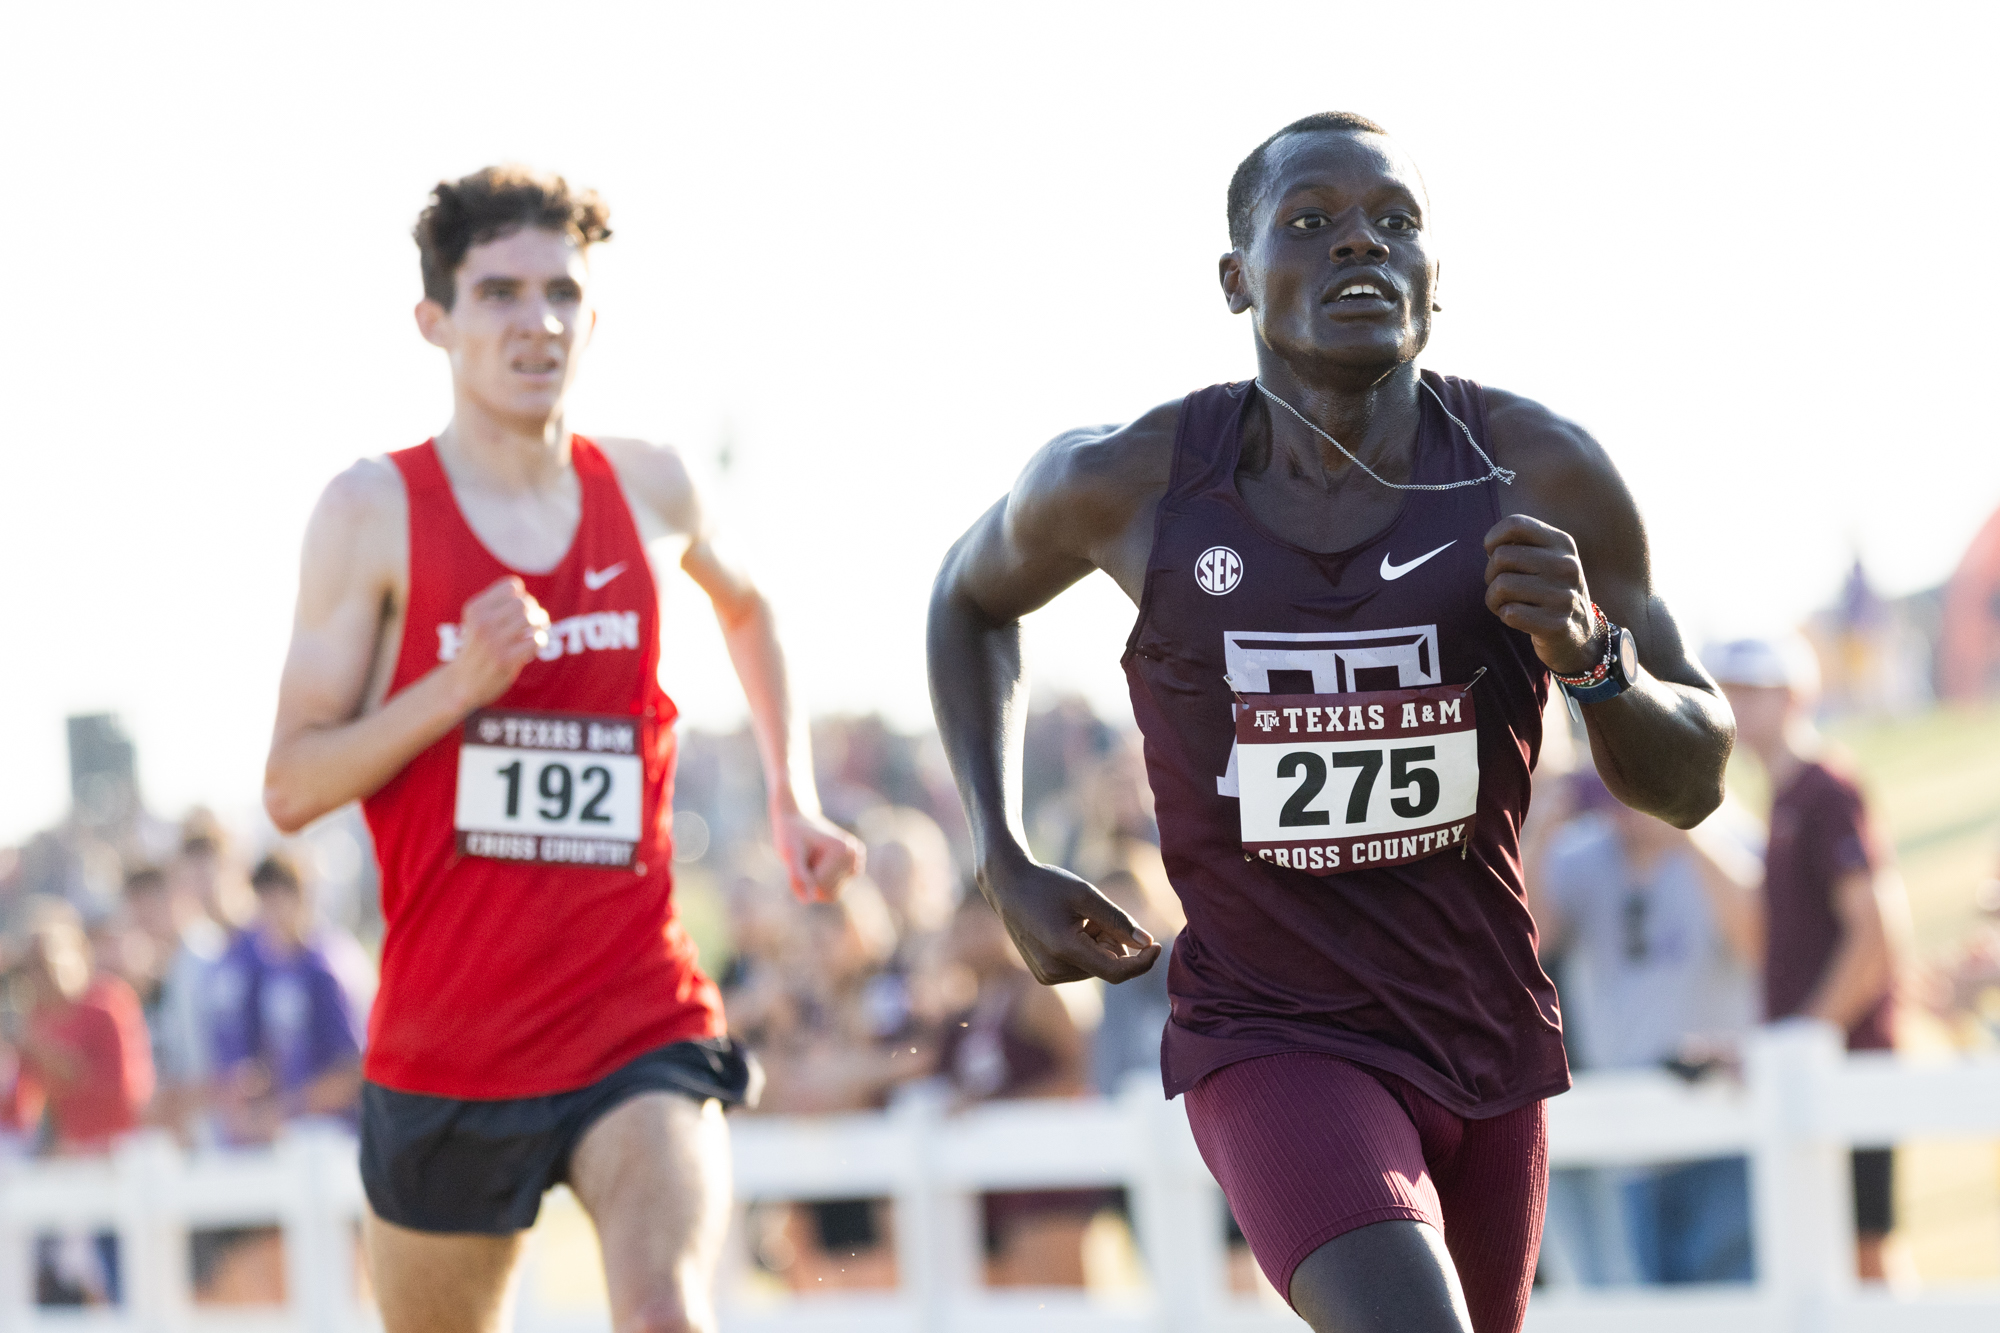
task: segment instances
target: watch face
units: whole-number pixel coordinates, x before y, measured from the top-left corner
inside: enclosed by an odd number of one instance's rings
[[[1629,628],[1621,628],[1618,645],[1617,666],[1624,681],[1628,684],[1636,678],[1638,670],[1638,659],[1635,637]]]

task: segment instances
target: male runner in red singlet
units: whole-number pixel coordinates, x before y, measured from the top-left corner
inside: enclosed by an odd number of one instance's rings
[[[1430,330],[1438,274],[1421,177],[1378,125],[1348,114],[1296,121],[1250,154],[1231,181],[1221,283],[1231,311],[1253,315],[1259,380],[1202,389],[1120,427],[1076,431],[1053,440],[946,558],[933,599],[929,649],[934,706],[972,824],[979,882],[1039,978],[1127,980],[1152,966],[1159,946],[1091,886],[1028,855],[1018,821],[1019,620],[1095,568],[1109,573],[1140,608],[1124,659],[1157,802],[1166,865],[1188,914],[1171,959],[1163,1070],[1263,1269],[1316,1330],[1507,1333],[1521,1326],[1547,1189],[1543,1099],[1568,1087],[1554,992],[1538,965],[1517,847],[1552,672],[1583,708],[1599,773],[1621,801],[1685,828],[1718,805],[1733,722],[1650,585],[1646,540],[1631,497],[1597,443],[1535,402],[1416,367]]]
[[[389,1333],[482,1333],[502,1322],[509,1278],[544,1191],[566,1180],[596,1223],[619,1332],[714,1328],[710,1279],[725,1228],[730,1186],[721,1104],[745,1100],[755,1073],[725,1035],[717,990],[701,973],[671,904],[671,806],[675,707],[659,686],[659,601],[652,553],[673,559],[710,595],[747,697],[763,761],[775,843],[801,896],[827,896],[858,866],[858,844],[819,817],[802,719],[793,714],[771,611],[747,576],[718,555],[685,467],[671,448],[570,434],[563,405],[594,323],[587,249],[609,235],[603,203],[553,177],[502,167],[439,185],[416,230],[425,285],[417,326],[450,359],[453,419],[425,445],[357,463],[329,484],[310,523],[264,796],[273,821],[286,832],[361,798],[376,842],[387,931],[365,1065],[361,1164],[371,1211],[365,1236],[376,1292]]]

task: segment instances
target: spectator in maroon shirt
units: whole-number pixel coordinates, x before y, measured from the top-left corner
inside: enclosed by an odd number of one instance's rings
[[[1796,636],[1726,643],[1710,655],[1710,666],[1736,714],[1739,742],[1757,756],[1767,775],[1772,796],[1765,874],[1764,1008],[1767,1020],[1805,1016],[1829,1022],[1846,1032],[1848,1050],[1891,1049],[1894,954],[1884,894],[1885,848],[1872,826],[1863,794],[1852,778],[1827,753],[1811,718],[1820,676],[1812,648]],[[1865,1280],[1885,1277],[1884,1242],[1893,1225],[1893,1157],[1887,1147],[1853,1153],[1858,1272]]]
[[[17,1041],[18,1071],[5,1108],[16,1125],[31,1130],[47,1112],[47,1146],[57,1154],[105,1151],[114,1137],[137,1127],[154,1083],[147,1029],[137,996],[126,982],[113,975],[92,976],[86,936],[75,910],[59,900],[47,900],[33,908],[24,970],[33,997]]]

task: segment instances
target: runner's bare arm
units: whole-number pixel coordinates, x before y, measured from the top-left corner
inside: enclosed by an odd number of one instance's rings
[[[1761,895],[1761,866],[1756,856],[1710,824],[1689,831],[1688,840],[1696,862],[1696,871],[1724,940],[1740,965],[1753,971],[1763,966],[1765,926]]]
[[[711,600],[734,667],[744,690],[766,777],[775,845],[787,868],[794,893],[806,900],[830,900],[862,864],[861,844],[822,816],[813,773],[807,719],[794,707],[784,653],[771,606],[747,573],[719,552],[697,490],[677,450],[633,441],[604,441],[603,446],[616,465],[626,491],[666,529],[687,539],[680,566]]]
[[[329,811],[375,791],[471,711],[501,694],[536,651],[548,620],[515,579],[500,580],[466,604],[462,651],[372,712],[367,709],[369,689],[407,555],[407,503],[392,464],[364,459],[328,484],[307,527],[292,636],[280,684],[278,710],[263,788],[266,810],[279,830],[292,833]]]
[[[1118,983],[1149,970],[1160,948],[1134,920],[1082,879],[1035,861],[1027,847],[1020,812],[1019,763],[1026,695],[1020,648],[1020,620],[1096,569],[1107,570],[1135,601],[1141,594],[1154,511],[1168,481],[1178,407],[1171,405],[1154,410],[1124,428],[1073,432],[1054,440],[1033,458],[1008,496],[983,515],[946,555],[934,587],[927,638],[933,712],[972,828],[977,883],[1000,915],[1034,976],[1047,985],[1093,976]]]
[[[1642,669],[1639,680],[1621,696],[1583,708],[1598,773],[1619,801],[1682,828],[1692,827],[1717,808],[1723,796],[1723,770],[1733,745],[1734,721],[1714,682],[1688,652],[1671,612],[1652,586],[1648,544],[1636,505],[1606,453],[1585,431],[1529,400],[1489,389],[1489,425],[1497,458],[1520,474],[1501,502],[1520,511],[1505,516],[1488,532],[1487,604],[1507,625],[1530,635],[1543,664],[1566,675],[1583,674],[1596,664],[1606,647],[1589,614],[1593,598],[1612,623],[1632,629]]]
[[[1829,890],[1840,930],[1840,942],[1802,1012],[1846,1030],[1852,1027],[1877,1003],[1892,981],[1894,958],[1881,898],[1880,872],[1858,868],[1841,875]]]

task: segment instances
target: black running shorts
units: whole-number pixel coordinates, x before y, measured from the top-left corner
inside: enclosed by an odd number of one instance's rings
[[[717,1099],[727,1108],[754,1102],[762,1077],[751,1055],[735,1041],[725,1038],[679,1042],[648,1052],[583,1088],[538,1097],[498,1100],[463,1100],[397,1091],[370,1082],[363,1085],[360,1154],[364,1191],[374,1213],[388,1223],[423,1232],[506,1235],[532,1227],[544,1192],[566,1180],[571,1152],[601,1116],[634,1096],[657,1091],[675,1092],[700,1100]]]

